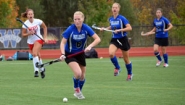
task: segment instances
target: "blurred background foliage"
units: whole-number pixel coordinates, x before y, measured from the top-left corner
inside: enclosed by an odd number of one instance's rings
[[[26,20],[21,17],[21,13],[25,12],[28,7],[34,10],[35,17],[43,20],[48,27],[61,27],[63,30],[71,24],[73,23],[73,13],[78,10],[82,11],[85,15],[85,23],[89,25],[95,24],[98,26],[105,27],[109,26],[108,19],[112,14],[111,11],[111,7],[114,2],[120,3],[121,7],[120,14],[124,15],[129,21],[133,28],[133,29],[129,34],[130,39],[133,46],[149,46],[153,44],[152,42],[154,37],[155,36],[143,37],[140,36],[141,31],[150,31],[152,28],[152,23],[155,16],[155,12],[157,8],[163,8],[163,15],[168,18],[174,27],[170,32],[170,41],[171,45],[185,45],[185,0],[0,0],[0,28],[21,28],[21,24],[17,23],[15,19],[17,17],[21,18],[22,20]],[[99,47],[108,46],[109,41],[111,37],[111,32],[100,32],[96,30],[97,34],[103,39]],[[91,40],[87,41],[91,43]]]

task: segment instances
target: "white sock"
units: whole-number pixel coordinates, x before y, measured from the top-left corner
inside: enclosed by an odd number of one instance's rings
[[[39,64],[43,64],[42,59],[40,57]],[[39,69],[42,71],[44,71],[44,67],[43,67]]]
[[[33,57],[33,60],[34,72],[39,70],[36,66],[37,61],[39,64],[39,60],[38,56],[35,57]]]

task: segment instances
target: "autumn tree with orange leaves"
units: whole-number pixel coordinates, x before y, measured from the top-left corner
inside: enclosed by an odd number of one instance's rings
[[[16,1],[14,0],[0,0],[0,28],[9,28],[18,27],[18,23],[17,25],[15,18],[17,17],[18,13],[18,7],[16,5]]]

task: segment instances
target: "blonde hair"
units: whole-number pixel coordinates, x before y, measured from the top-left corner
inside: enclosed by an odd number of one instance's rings
[[[115,2],[116,3],[112,3],[114,4],[112,5],[117,4],[120,9],[121,7],[121,5],[119,3]]]
[[[77,11],[73,14],[76,15],[81,15],[83,19],[85,18],[84,14],[80,11]]]
[[[163,10],[161,9],[163,8],[157,8],[156,11],[159,11],[157,10],[161,11],[161,14]]]

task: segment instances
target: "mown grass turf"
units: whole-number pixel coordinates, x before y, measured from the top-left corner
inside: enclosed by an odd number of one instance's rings
[[[0,62],[0,104],[3,105],[185,105],[185,56],[177,56],[171,57],[170,55],[169,60],[169,67],[167,68],[162,67],[162,65],[159,67],[155,67],[156,59],[153,57],[132,57],[131,59],[133,66],[133,75],[134,73],[133,81],[126,81],[127,73],[122,59],[118,59],[122,69],[122,71],[118,77],[113,76],[113,66],[108,58],[104,59],[87,59],[87,65],[86,82],[83,89],[83,93],[86,98],[85,100],[80,100],[76,99],[73,95],[73,83],[72,79],[73,75],[71,70],[69,68],[64,62],[56,63],[46,67],[46,76],[44,79],[38,78],[33,78],[33,72],[32,61],[4,61]],[[63,103],[61,99],[65,97],[69,98],[67,103]],[[46,62],[51,60],[45,60],[42,62]]]

